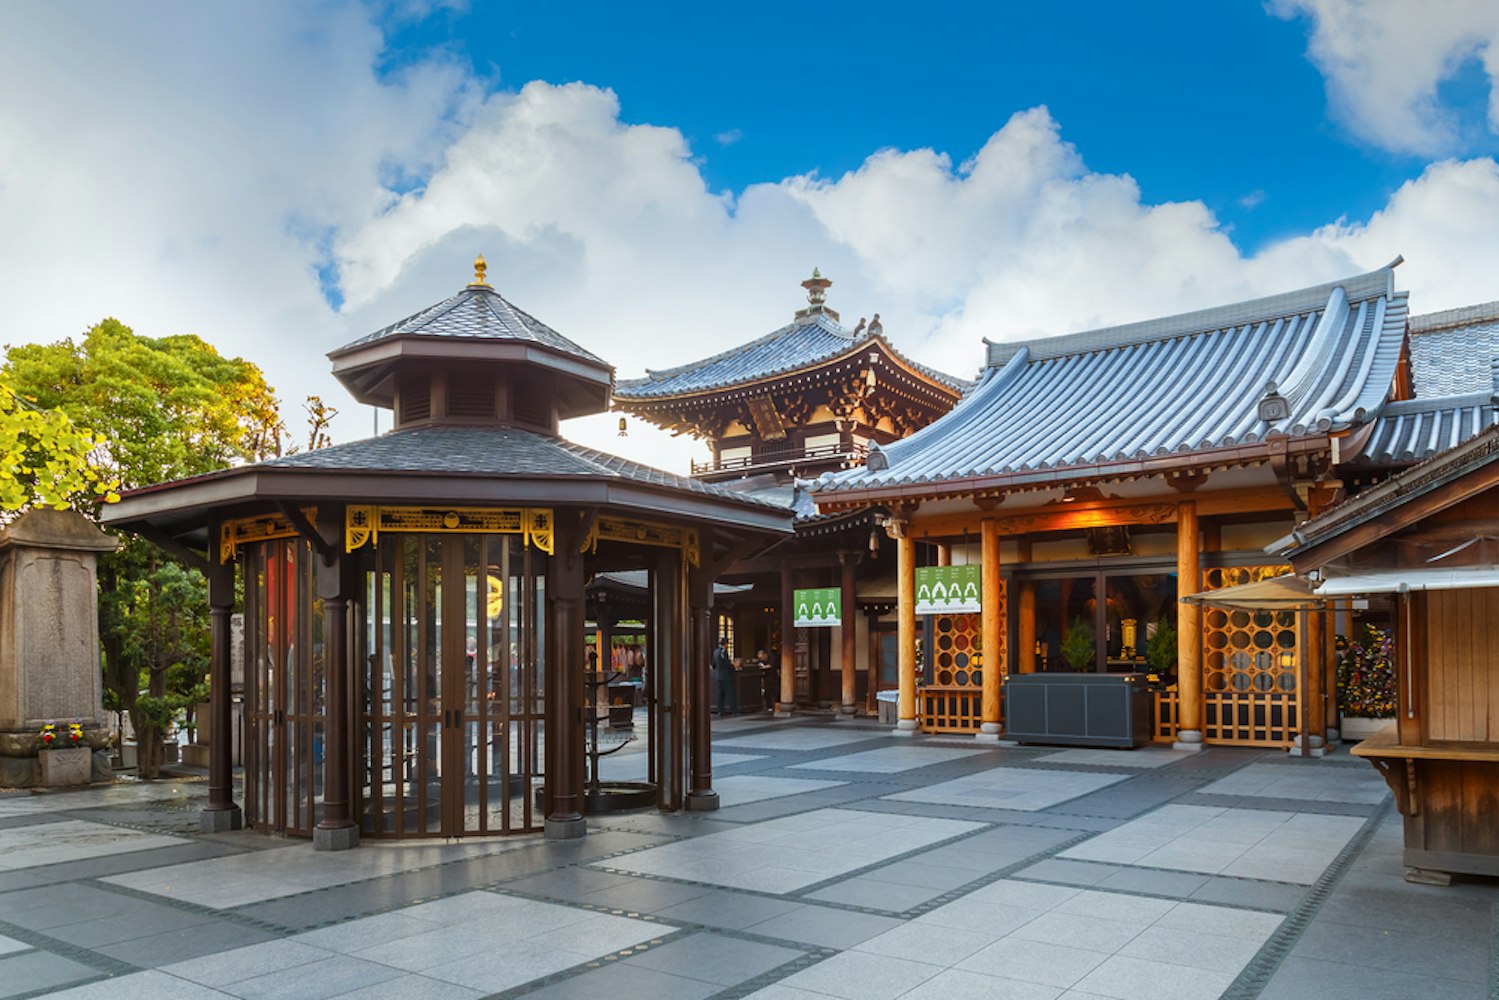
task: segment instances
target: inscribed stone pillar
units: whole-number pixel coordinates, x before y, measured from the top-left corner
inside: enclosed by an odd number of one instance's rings
[[[1202,745],[1202,678],[1200,662],[1200,613],[1198,605],[1180,600],[1182,596],[1198,592],[1200,585],[1200,542],[1195,501],[1182,501],[1178,506],[1177,536],[1178,544],[1177,574],[1178,600],[1178,731],[1175,745],[1177,749],[1198,750]]]
[[[37,734],[45,724],[82,723],[87,744],[95,750],[92,774],[95,779],[108,779],[108,738],[101,702],[102,684],[97,605],[97,561],[99,553],[113,551],[118,543],[83,516],[71,511],[33,510],[0,529],[0,786],[26,787],[39,783]]]
[[[1001,727],[1001,678],[1005,665],[1005,651],[1002,638],[1002,622],[1006,611],[1002,598],[1000,537],[993,523],[981,523],[981,630],[982,674],[979,741],[997,742]]]

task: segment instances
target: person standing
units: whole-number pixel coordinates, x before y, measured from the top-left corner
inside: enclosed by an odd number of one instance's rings
[[[720,637],[712,658],[712,665],[717,683],[717,714],[722,715],[737,714],[737,693],[735,689],[735,676],[734,665],[727,648],[727,637]]]
[[[774,711],[780,692],[778,680],[778,673],[766,649],[760,649],[756,656],[756,666],[760,672],[764,710]]]

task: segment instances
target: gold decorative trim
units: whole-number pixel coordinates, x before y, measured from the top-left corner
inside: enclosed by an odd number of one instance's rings
[[[579,549],[580,553],[594,553],[600,540],[613,541],[680,549],[685,559],[693,566],[699,566],[701,558],[699,536],[697,530],[654,522],[601,515],[594,520]]]
[[[241,545],[252,542],[298,537],[298,532],[285,517],[278,514],[225,520],[220,528],[220,564],[226,564],[234,560]],[[301,510],[310,523],[316,528],[316,508],[308,507]]]
[[[346,552],[352,552],[368,544],[376,543],[380,535],[386,533],[436,533],[521,534],[525,542],[549,555],[553,553],[552,511],[548,508],[493,508],[351,505],[346,508],[345,527]]]

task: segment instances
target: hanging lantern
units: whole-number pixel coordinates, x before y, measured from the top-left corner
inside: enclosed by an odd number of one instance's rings
[[[618,437],[627,437],[627,421],[625,417],[621,416],[618,422]]]

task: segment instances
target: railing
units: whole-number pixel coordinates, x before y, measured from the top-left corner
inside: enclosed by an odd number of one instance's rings
[[[1268,692],[1204,692],[1202,696],[1203,730],[1204,742],[1221,745],[1289,746],[1294,743],[1299,728],[1299,702],[1294,693]],[[1176,739],[1179,726],[1179,694],[1175,691],[1156,692],[1154,701],[1155,743],[1171,743]]]
[[[979,731],[981,719],[981,688],[937,688],[927,687],[918,690],[919,702],[918,707],[921,730],[928,733],[956,732],[961,733],[975,733]]]
[[[841,459],[850,466],[863,464],[867,454],[867,447],[863,445],[844,446],[840,444],[822,445],[806,448],[784,443],[767,443],[754,448],[751,455],[700,463],[693,460],[691,470],[693,476],[730,471],[743,471],[758,468],[803,462],[819,462]]]

